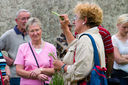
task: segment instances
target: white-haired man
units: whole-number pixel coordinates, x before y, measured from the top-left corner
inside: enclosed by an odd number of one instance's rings
[[[31,16],[31,14],[28,10],[24,9],[20,9],[16,14],[16,16],[15,20],[17,24],[14,28],[9,30],[3,34],[0,38],[0,50],[2,51],[6,51],[8,53],[8,57],[4,56],[4,59],[5,57],[7,63],[10,68],[10,73],[11,71],[10,78],[10,85],[20,85],[20,77],[16,75],[16,72],[15,67],[13,63],[14,59],[15,60],[17,52],[19,45],[26,42],[30,40],[30,39],[25,30],[25,25],[28,20]]]

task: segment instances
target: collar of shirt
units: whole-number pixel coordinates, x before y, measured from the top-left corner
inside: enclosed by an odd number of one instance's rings
[[[89,34],[94,33],[95,34],[99,33],[99,31],[98,27],[94,27],[92,28],[91,28],[80,34],[78,34],[78,39],[82,34],[86,33]]]
[[[23,34],[24,35],[22,32],[21,33],[17,27],[17,24],[14,28],[14,29],[17,35],[18,34]]]
[[[14,28],[14,30],[16,33],[17,34],[21,34],[23,37],[23,39],[25,35],[21,32],[20,31],[17,27],[17,24]]]

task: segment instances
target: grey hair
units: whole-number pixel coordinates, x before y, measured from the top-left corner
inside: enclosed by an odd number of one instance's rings
[[[26,24],[26,31],[30,30],[29,29],[29,26],[36,24],[40,26],[41,30],[42,29],[41,25],[42,27],[40,20],[39,19],[35,17],[31,17],[31,19],[30,17]]]
[[[28,10],[24,9],[20,9],[16,14],[16,19],[21,12],[26,12],[30,14],[31,17],[31,14]]]

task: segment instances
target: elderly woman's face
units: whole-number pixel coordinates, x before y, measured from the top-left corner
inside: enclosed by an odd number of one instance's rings
[[[34,25],[30,25],[28,31],[28,33],[30,37],[32,40],[32,41],[36,41],[41,40],[42,34],[42,30],[39,25],[35,24]]]
[[[81,28],[82,30],[84,20],[80,19],[80,18],[79,14],[76,14],[74,19],[75,31],[75,32],[80,33],[81,33]]]

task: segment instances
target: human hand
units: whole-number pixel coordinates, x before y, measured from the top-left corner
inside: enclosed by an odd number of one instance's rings
[[[5,59],[8,66],[12,66],[14,62],[15,61],[11,58],[4,55],[3,56]]]
[[[124,57],[128,59],[128,55],[121,55]]]
[[[70,30],[69,26],[70,24],[70,22],[67,14],[63,14],[59,16],[63,18],[63,21],[61,18],[60,21],[62,30]]]
[[[48,80],[48,76],[44,74],[39,74],[37,78],[39,79],[37,80],[43,81],[47,81]]]
[[[31,71],[30,74],[30,78],[34,79],[37,78],[38,75],[42,73],[41,72],[40,68],[38,68],[36,69]]]
[[[60,60],[54,60],[53,65],[54,65],[54,69],[57,70],[61,70],[61,66],[62,67],[64,63]]]
[[[6,85],[10,85],[9,79],[10,80],[9,76],[7,75],[8,76],[3,76],[4,84]]]

